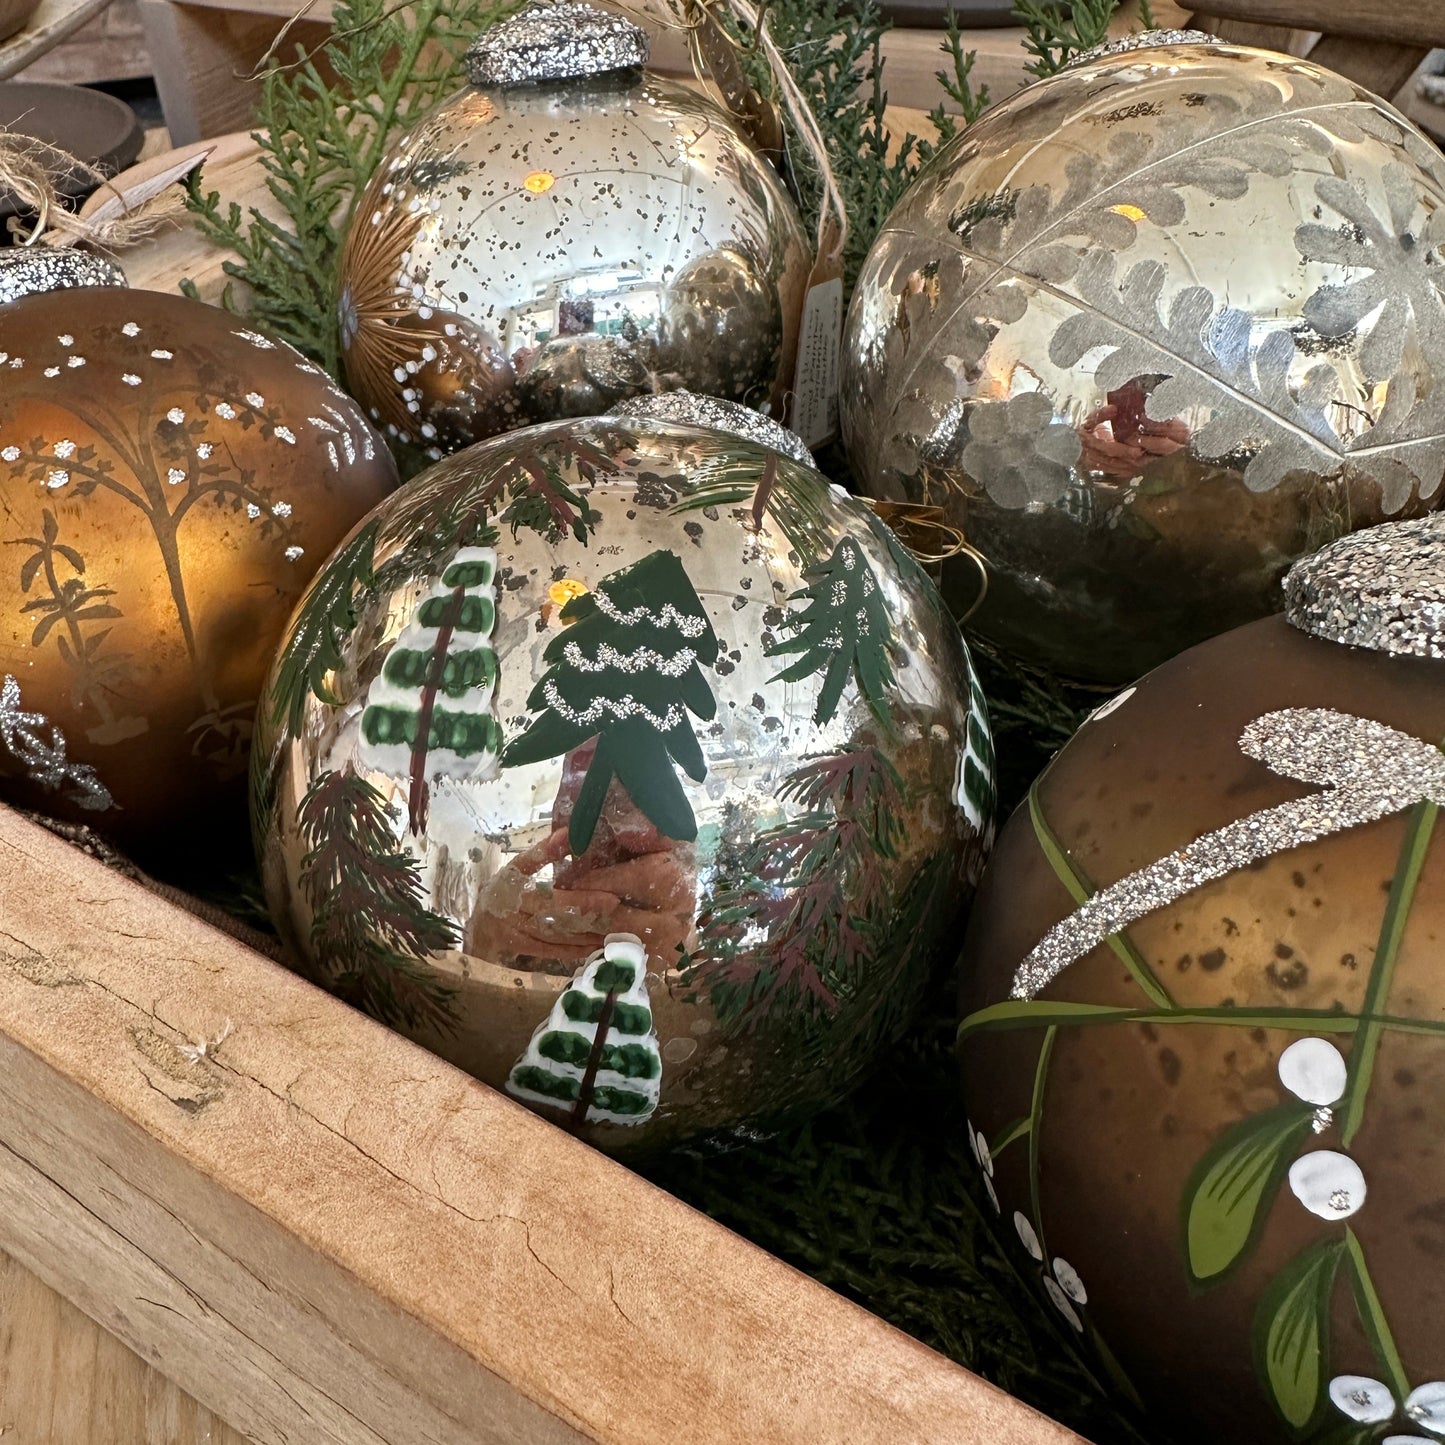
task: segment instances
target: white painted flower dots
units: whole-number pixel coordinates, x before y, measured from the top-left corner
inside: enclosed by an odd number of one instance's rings
[[[1364,1203],[1368,1189],[1360,1166],[1346,1154],[1335,1150],[1318,1150],[1303,1155],[1291,1164],[1288,1175],[1290,1189],[1303,1206],[1318,1217],[1338,1222],[1355,1215]],[[1343,1098],[1348,1084],[1348,1067],[1339,1049],[1327,1039],[1306,1036],[1285,1048],[1278,1062],[1279,1078],[1286,1089],[1300,1099],[1316,1107],[1312,1125],[1315,1133],[1321,1133],[1333,1122],[1333,1106]]]
[[[1411,1391],[1401,1407],[1390,1387],[1382,1381],[1359,1375],[1340,1375],[1330,1381],[1328,1392],[1332,1405],[1349,1419],[1359,1424],[1383,1424],[1395,1418],[1398,1410],[1411,1423],[1425,1430],[1430,1434],[1395,1434],[1385,1437],[1380,1445],[1429,1445],[1445,1436],[1445,1381],[1428,1382]]]

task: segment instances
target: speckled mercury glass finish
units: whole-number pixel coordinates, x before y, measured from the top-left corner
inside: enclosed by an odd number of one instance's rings
[[[1205,39],[1169,44],[1152,35],[1104,50],[998,104],[924,169],[887,222],[864,265],[849,312],[840,385],[843,434],[863,489],[878,498],[940,505],[987,562],[991,587],[970,625],[1022,658],[1081,679],[1122,684],[1194,642],[1280,608],[1279,583],[1290,562],[1359,527],[1439,506],[1445,458],[1445,163],[1437,148],[1388,105],[1339,76],[1297,59]],[[961,613],[979,594],[973,562],[965,557],[945,566],[943,592]]]
[[[635,66],[585,74],[555,75],[623,56],[625,32],[589,37],[582,15],[580,37],[554,46],[506,44],[505,25],[485,39],[474,73],[505,78],[464,89],[399,139],[359,203],[342,259],[341,336],[348,382],[387,433],[441,453],[517,426],[566,416],[599,414],[631,394],[684,387],[780,413],[791,367],[811,253],[795,208],[776,174],[717,106],[695,92]],[[529,31],[558,17],[522,17]]]
[[[992,755],[984,704],[960,635],[931,583],[865,508],[809,469],[751,439],[667,421],[612,416],[528,427],[446,458],[396,494],[337,552],[297,614],[260,711],[255,824],[268,900],[301,968],[473,1073],[610,1151],[631,1151],[753,1126],[828,1100],[899,1034],[935,966],[946,960],[991,835]],[[385,950],[399,925],[410,942],[402,967]]]
[[[120,267],[107,259],[69,248],[56,248],[37,244],[32,246],[12,246],[0,249],[0,304],[8,303],[30,294],[77,287],[114,286],[125,287],[128,281]]]

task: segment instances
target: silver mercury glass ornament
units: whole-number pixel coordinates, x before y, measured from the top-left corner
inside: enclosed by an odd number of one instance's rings
[[[668,415],[567,419],[498,436],[440,461],[394,495],[332,557],[294,619],[259,712],[253,817],[270,908],[302,971],[602,1148],[629,1151],[747,1127],[827,1101],[898,1036],[936,966],[947,960],[992,833],[993,755],[983,698],[962,639],[932,583],[863,504],[827,482],[777,424],[724,401],[672,395],[628,404]]]
[[[646,72],[646,34],[631,21],[581,3],[532,6],[489,30],[467,55],[470,84],[401,137],[358,202],[341,263],[340,329],[348,384],[389,436],[427,448],[433,456],[505,430],[558,417],[599,414],[629,395],[682,387],[782,413],[811,255],[796,209],[776,174],[720,107],[690,89]]]
[[[1301,60],[1186,33],[1144,34],[1105,46],[994,107],[925,167],[886,223],[860,273],[847,324],[839,401],[844,440],[864,491],[883,500],[939,506],[986,562],[990,585],[970,627],[1026,660],[1083,680],[1124,683],[1195,642],[1279,609],[1279,582],[1290,563],[1349,531],[1439,506],[1445,446],[1445,159],[1399,112],[1343,77]],[[960,613],[979,596],[971,561],[944,564],[943,591]]]
[[[53,247],[38,244],[0,248],[0,304],[6,304],[27,295],[78,287],[125,287],[129,283],[120,267],[107,259],[67,247]]]

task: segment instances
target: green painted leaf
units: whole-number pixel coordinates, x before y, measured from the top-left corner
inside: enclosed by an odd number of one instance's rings
[[[1082,1004],[1064,1001],[1011,999],[975,1012],[963,1020],[958,1031],[959,1040],[981,1030],[1002,1030],[1065,1024],[1092,1023],[1129,1020],[1138,1016],[1139,1010],[1108,1005]]]
[[[1400,1399],[1404,1399],[1410,1391],[1409,1379],[1387,1319],[1383,1305],[1373,1281],[1357,1236],[1346,1226],[1344,1249],[1349,1268],[1349,1276],[1359,1318],[1377,1357],[1385,1367],[1386,1376]]]
[[[1288,1264],[1266,1289],[1257,1307],[1253,1331],[1256,1368],[1269,1397],[1287,1423],[1296,1431],[1305,1431],[1325,1403],[1331,1291],[1345,1246],[1336,1240],[1312,1246]]]
[[[1228,1129],[1204,1155],[1187,1185],[1184,1198],[1186,1257],[1191,1278],[1198,1284],[1217,1280],[1241,1259],[1260,1228],[1287,1169],[1309,1127],[1312,1110],[1301,1101],[1295,1101],[1243,1120]]]

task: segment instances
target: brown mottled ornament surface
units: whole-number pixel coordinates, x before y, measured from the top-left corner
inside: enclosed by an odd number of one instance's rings
[[[1291,615],[1323,637],[1273,617],[1192,648],[1098,711],[1048,769],[1004,832],[980,891],[965,943],[961,1053],[974,1142],[1008,1249],[1054,1303],[1063,1333],[1077,1332],[1101,1377],[1145,1396],[1165,1438],[1192,1441],[1417,1442],[1439,1437],[1445,1387],[1445,842],[1435,816],[1445,796],[1444,524],[1435,519],[1362,533],[1292,574]]]
[[[896,1039],[953,939],[992,832],[993,758],[984,705],[963,642],[930,581],[868,510],[806,465],[715,426],[614,416],[526,428],[451,456],[396,493],[336,552],[294,619],[259,712],[254,822],[269,904],[303,972],[607,1151],[634,1151],[759,1125],[828,1101]]]
[[[257,694],[287,618],[319,563],[350,526],[396,484],[394,463],[354,403],[297,352],[250,330],[234,316],[180,297],[109,286],[26,295],[0,311],[0,799],[88,823],[149,857],[192,845],[199,825],[215,837],[243,824],[245,771]]]

